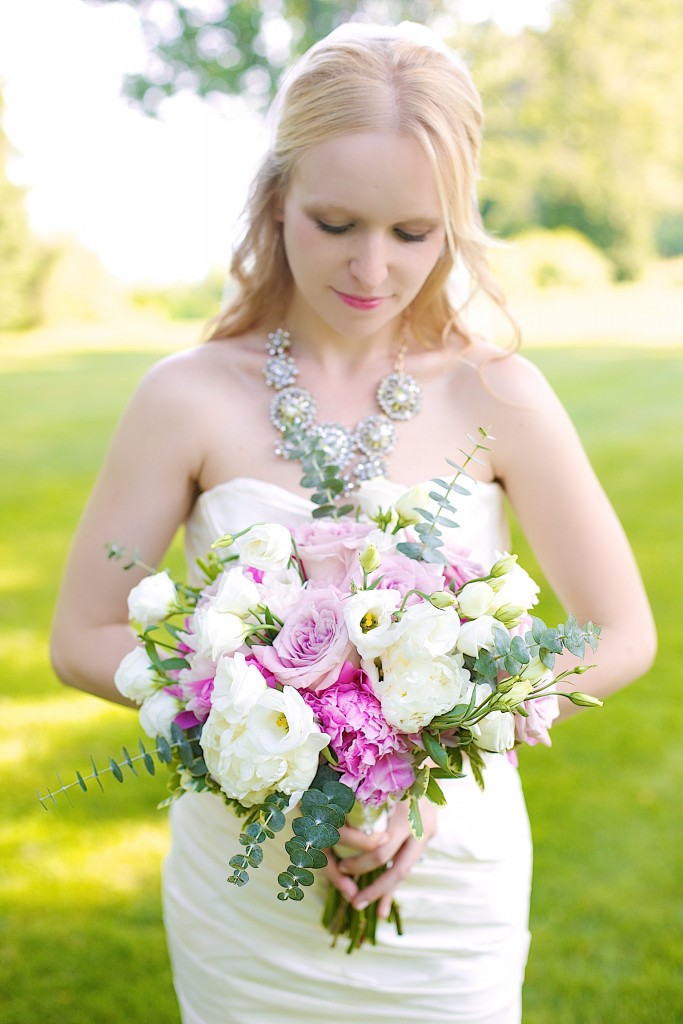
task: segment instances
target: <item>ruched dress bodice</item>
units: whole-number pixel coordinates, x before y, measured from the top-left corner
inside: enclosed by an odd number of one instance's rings
[[[289,863],[281,842],[269,844],[264,862],[243,890],[227,884],[228,860],[239,851],[240,824],[217,796],[207,794],[183,796],[171,809],[172,847],[164,869],[164,915],[183,1024],[323,1024],[420,1021],[426,1024],[519,1024],[521,987],[528,948],[528,909],[531,869],[531,848],[527,816],[517,772],[505,755],[488,755],[483,792],[470,776],[442,783],[448,803],[437,810],[437,832],[397,894],[404,925],[404,936],[398,936],[393,925],[379,924],[377,944],[346,955],[343,942],[333,949],[320,923],[325,882],[318,880],[300,904],[280,903],[276,898],[278,874]],[[255,522],[276,522],[293,527],[309,518],[313,507],[306,496],[260,480],[238,477],[201,494],[187,522],[186,547],[189,566],[223,533],[237,531]],[[451,540],[484,565],[509,544],[501,488],[496,484],[478,484],[457,510],[460,528]],[[387,505],[396,500],[407,487],[384,480]]]

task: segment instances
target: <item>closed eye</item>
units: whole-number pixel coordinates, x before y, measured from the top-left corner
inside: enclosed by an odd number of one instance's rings
[[[343,225],[333,225],[316,218],[315,224],[318,228],[324,232],[336,235],[340,235],[348,231],[355,226],[352,223]],[[394,231],[397,237],[403,241],[408,242],[421,242],[425,241],[428,233],[414,234],[397,227]]]
[[[342,234],[347,231],[353,226],[352,224],[344,225],[332,225],[317,219],[315,222],[317,227],[321,230],[328,233],[337,235]]]

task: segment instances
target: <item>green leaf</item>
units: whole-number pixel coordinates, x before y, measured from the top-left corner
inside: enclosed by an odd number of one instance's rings
[[[249,879],[248,873],[240,869],[235,869],[232,875],[228,877],[227,881],[240,887],[245,885],[248,883]]]
[[[556,654],[560,654],[562,651],[562,642],[558,630],[553,628],[547,628],[542,635],[539,642],[540,646]]]
[[[529,664],[530,659],[526,645],[522,637],[518,636],[514,636],[511,641],[510,647],[510,651],[513,657],[519,662],[524,665]]]
[[[76,776],[78,784],[83,791],[87,793],[87,786],[80,772],[76,770]]]
[[[424,832],[423,825],[419,805],[418,798],[411,795],[408,817],[409,826],[413,835],[416,839],[422,839]]]
[[[312,885],[315,879],[313,873],[305,868],[299,867],[291,867],[288,872],[296,881],[299,885],[308,886]]]
[[[313,852],[306,849],[305,845],[301,840],[295,839],[291,839],[285,845],[285,849],[289,855],[292,863],[295,867],[308,868],[315,866]]]
[[[493,630],[493,637],[496,651],[499,655],[504,656],[510,651],[510,635],[503,629],[496,626]]]
[[[278,874],[278,884],[283,888],[293,888],[296,884],[296,880],[293,875],[288,872],[290,871],[286,871]]]
[[[503,664],[507,673],[511,676],[515,676],[519,674],[523,666],[519,661],[510,655],[506,655],[503,661]]]
[[[272,806],[267,809],[263,824],[274,832],[279,832],[285,827],[286,821],[285,814],[277,807]]]
[[[156,736],[156,743],[157,748],[156,752],[158,758],[161,763],[170,764],[172,760],[172,753],[170,745],[164,736]]]
[[[415,512],[421,516],[425,520],[429,523],[433,523],[435,518],[433,514],[427,510],[422,508],[416,507]]]
[[[257,843],[261,844],[268,838],[266,830],[257,822],[251,822],[244,830],[243,835]]]
[[[301,808],[304,814],[312,814],[314,810],[321,806],[327,806],[330,801],[329,797],[319,789],[308,789],[302,796],[300,803]]]
[[[493,681],[497,679],[498,672],[498,668],[496,660],[490,652],[481,649],[474,663],[474,669],[477,673],[485,678]]]
[[[417,560],[421,559],[423,550],[422,545],[414,542],[399,542],[396,546],[397,551],[414,560]]]
[[[353,792],[350,788],[339,782],[332,781],[326,782],[323,786],[323,793],[336,805],[343,811],[348,814],[353,807],[355,802],[355,797]]]
[[[229,866],[233,868],[245,870],[248,866],[249,862],[248,858],[244,855],[234,855],[229,861]]]
[[[434,805],[442,806],[446,805],[447,801],[443,792],[437,782],[430,773],[430,777],[426,792],[426,796]]]
[[[421,737],[428,755],[440,768],[446,768],[447,764],[447,754],[438,741],[428,730],[423,730]],[[427,794],[429,789],[427,785]]]
[[[123,782],[123,774],[120,767],[114,759],[110,757],[110,768],[113,775],[115,779],[119,782]]]
[[[532,617],[531,626],[531,631],[534,641],[538,644],[540,644],[546,629],[545,623],[539,617]]]
[[[293,832],[305,839],[307,843],[316,848],[321,849],[332,846],[338,842],[340,837],[339,831],[333,826],[325,822],[317,824],[313,818],[308,816],[304,816],[294,820],[292,826]]]

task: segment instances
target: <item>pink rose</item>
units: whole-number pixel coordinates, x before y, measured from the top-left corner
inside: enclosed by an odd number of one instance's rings
[[[365,673],[347,662],[343,667],[337,681],[320,694],[302,694],[330,738],[330,746],[337,757],[342,774],[340,781],[352,788],[362,803],[380,806],[390,797],[402,795],[414,782],[414,773],[409,753],[409,743],[386,722],[379,701],[374,694]]]
[[[428,594],[444,589],[444,565],[419,561],[397,552],[387,551],[380,551],[380,565],[376,572],[370,575],[370,581],[380,578],[377,589],[390,590],[397,590],[402,596],[411,589],[418,589]],[[358,586],[362,586],[363,576],[360,565],[357,560],[345,582],[342,589],[349,590],[351,581],[355,582]],[[422,600],[417,595],[413,595],[407,601],[408,606]]]
[[[364,538],[375,528],[373,524],[362,524],[349,520],[331,520],[327,519],[303,523],[292,532],[307,578],[326,584],[341,584],[358,559],[358,552],[362,548]]]
[[[446,545],[444,551],[447,563],[444,569],[447,583],[453,585],[456,591],[470,581],[484,576],[486,573],[481,564],[471,558],[468,549],[454,546]]]
[[[299,689],[321,690],[329,686],[337,679],[341,667],[352,649],[342,610],[342,595],[334,586],[303,591],[299,599],[288,612],[282,628],[275,638],[272,646],[253,646],[251,652],[263,668],[272,673],[280,683],[292,685]]]

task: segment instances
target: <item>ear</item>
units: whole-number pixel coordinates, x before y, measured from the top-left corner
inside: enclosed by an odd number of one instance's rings
[[[282,194],[278,192],[273,199],[272,210],[274,219],[278,222],[282,222],[284,217],[283,212],[283,199]]]

